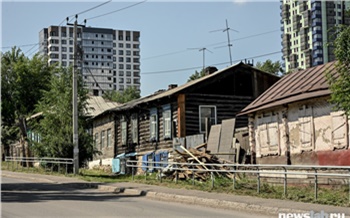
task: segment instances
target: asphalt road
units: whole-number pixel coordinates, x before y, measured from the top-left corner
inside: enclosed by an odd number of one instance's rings
[[[71,184],[56,184],[31,181],[2,177],[1,204],[2,218],[31,217],[41,217],[45,218],[54,217],[114,217],[159,217],[163,218],[174,217],[233,217],[241,218],[256,217],[269,217],[245,212],[237,212],[230,210],[225,210],[209,208],[193,205],[188,205],[170,202],[153,201],[139,196],[129,196],[121,194],[115,194],[102,192],[95,189],[77,189]]]

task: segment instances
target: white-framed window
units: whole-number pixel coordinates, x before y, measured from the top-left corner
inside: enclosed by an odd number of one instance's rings
[[[100,146],[101,144],[101,149],[105,146],[104,141],[105,143],[105,131],[104,129],[101,133],[101,139]]]
[[[132,117],[131,123],[132,133],[132,142],[136,144],[138,143],[138,119],[137,114],[134,114]]]
[[[207,117],[209,120],[209,128],[211,125],[215,125],[217,123],[217,119],[216,106],[210,105],[200,105],[199,108],[199,122],[200,132],[203,133],[205,132],[205,121]]]
[[[126,145],[127,143],[127,123],[124,119],[124,121],[122,121],[121,126],[121,137],[122,145]]]
[[[162,112],[163,118],[163,125],[164,139],[171,139],[171,132],[172,128],[171,123],[171,108],[170,104],[163,106],[163,114]]]
[[[157,110],[158,109],[154,108],[150,110],[150,140],[153,141],[157,141],[158,139],[158,119]]]
[[[107,147],[110,147],[111,145],[111,129],[108,129],[107,132]]]

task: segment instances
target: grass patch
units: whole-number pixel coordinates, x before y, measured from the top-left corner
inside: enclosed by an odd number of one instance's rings
[[[222,193],[238,195],[245,195],[266,198],[281,199],[285,199],[302,202],[314,203],[346,207],[350,207],[349,198],[349,185],[323,186],[319,186],[318,191],[318,199],[315,201],[314,184],[300,184],[296,185],[288,184],[286,197],[284,195],[284,188],[282,184],[270,184],[266,182],[260,182],[260,193],[257,192],[257,180],[246,177],[241,178],[236,180],[233,189],[233,181],[225,177],[220,177],[216,176],[214,182],[214,187],[210,178],[204,182],[189,180],[179,180],[176,182],[173,180],[165,178],[160,179],[157,173],[149,173],[141,175],[136,175],[132,181],[132,175],[117,175],[101,170],[94,170],[80,169],[79,175],[77,175],[78,178],[89,182],[109,183],[128,182],[132,182],[139,183],[162,186],[172,188],[194,190],[198,190],[210,192]],[[63,176],[65,176],[64,171],[60,173],[56,172],[51,172],[50,169],[36,168],[33,167],[29,168],[18,166],[12,167],[3,162],[1,166],[1,170],[8,170],[18,172],[23,172]],[[72,174],[65,175],[72,177]]]

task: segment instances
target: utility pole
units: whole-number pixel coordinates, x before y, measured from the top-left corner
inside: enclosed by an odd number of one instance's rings
[[[74,26],[73,33],[74,37],[73,58],[73,70],[72,74],[73,82],[72,84],[73,88],[72,102],[73,108],[73,118],[72,116],[73,124],[73,146],[74,144],[73,153],[74,164],[73,171],[74,175],[78,174],[79,172],[79,148],[78,139],[79,141],[78,132],[78,83],[77,64],[78,52],[77,31],[77,26],[82,26],[84,27],[86,25],[78,25],[77,19],[78,17],[76,14],[75,19],[76,17],[74,24],[69,24],[68,22],[67,25],[72,25]],[[69,20],[67,17],[67,23],[68,21]]]
[[[191,50],[195,49],[196,50],[204,52],[203,53],[203,71],[204,73],[205,65],[205,51],[209,51],[211,53],[213,52],[208,49],[204,47],[202,48],[188,48]]]

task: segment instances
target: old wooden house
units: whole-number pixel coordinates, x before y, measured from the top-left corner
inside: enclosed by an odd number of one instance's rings
[[[335,74],[335,61],[327,64],[318,66],[290,74],[284,77],[276,83],[243,110],[240,114],[245,115],[249,114],[249,124],[250,150],[255,163],[286,164],[290,164],[297,165],[302,164],[325,165],[350,165],[349,134],[349,119],[343,111],[337,111],[329,101],[331,92],[326,77],[326,73]]]
[[[204,77],[187,83],[181,86],[173,85],[169,85],[168,90],[161,90],[153,94],[127,103],[106,111],[94,119],[112,119],[114,116],[115,136],[115,144],[113,154],[115,156],[122,153],[136,152],[141,155],[158,151],[162,151],[173,147],[173,141],[174,137],[182,137],[199,134],[205,132],[205,121],[207,117],[210,124],[215,124],[220,123],[224,119],[235,117],[235,115],[278,80],[279,77],[256,69],[244,63],[239,63],[226,68],[212,73]],[[93,134],[95,135],[96,143],[107,143],[98,140],[106,140],[106,138],[98,137],[105,130],[93,128]],[[242,116],[236,122],[236,127],[247,126],[247,117]],[[106,153],[107,157],[113,157],[111,153]]]
[[[111,160],[114,155],[114,149],[116,146],[115,136],[116,134],[115,122],[115,118],[114,114],[109,113],[105,114],[103,113],[120,105],[119,103],[108,101],[104,99],[100,96],[90,96],[88,99],[88,107],[86,113],[86,115],[91,122],[91,130],[90,130],[93,135],[94,142],[94,146],[102,153],[92,158],[95,160],[89,163],[90,166],[97,165],[110,164]],[[99,115],[104,114],[103,117]]]

